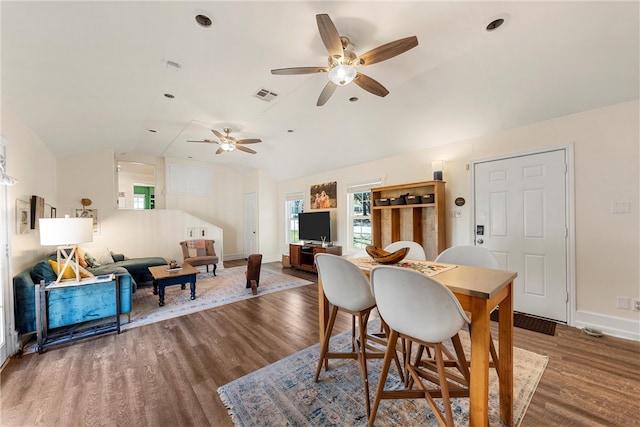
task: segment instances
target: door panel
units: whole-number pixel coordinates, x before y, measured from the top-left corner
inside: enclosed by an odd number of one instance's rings
[[[496,254],[503,268],[519,273],[514,285],[514,310],[562,321],[567,321],[567,236],[566,163],[564,150],[553,151],[478,163],[474,164],[474,192],[476,244],[484,246]]]
[[[244,196],[244,258],[246,258],[250,255],[258,252],[257,243],[257,227],[256,214],[257,210],[256,203],[256,193],[246,193]]]

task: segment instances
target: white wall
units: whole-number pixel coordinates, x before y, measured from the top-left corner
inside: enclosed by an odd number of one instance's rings
[[[164,193],[165,205],[166,209],[182,210],[207,222],[215,225],[223,229],[225,238],[224,245],[224,253],[230,256],[234,254],[242,254],[243,244],[243,175],[229,168],[222,166],[170,158],[165,158],[166,163],[180,164],[206,168],[210,170],[212,179],[211,185],[212,193],[210,197]],[[159,197],[156,191],[156,199]]]
[[[11,253],[10,272],[12,276],[19,273],[31,265],[32,261],[48,251],[39,245],[39,231],[31,230],[23,234],[16,234],[15,213],[16,199],[20,199],[28,202],[33,194],[44,198],[46,203],[57,208],[56,191],[56,159],[36,134],[34,134],[20,118],[16,116],[10,108],[3,104],[1,120],[2,126],[2,135],[6,138],[7,148],[7,173],[18,180],[17,184],[8,188],[8,205],[9,211],[7,216],[11,222],[9,239],[11,246]]]
[[[284,198],[286,194],[303,191],[307,200],[310,185],[331,181],[338,181],[338,206],[335,213],[339,219],[336,243],[346,248],[346,217],[345,190],[347,185],[382,177],[384,186],[428,180],[432,179],[431,160],[445,160],[446,203],[449,214],[454,208],[453,200],[459,196],[470,199],[470,173],[465,166],[473,160],[574,143],[575,153],[576,301],[576,325],[596,325],[609,333],[640,339],[640,313],[617,308],[617,296],[640,298],[640,218],[638,214],[640,193],[640,159],[639,146],[640,136],[639,101],[628,102],[564,117],[461,142],[280,183],[279,188],[279,236],[284,234]],[[471,214],[468,203],[462,210],[462,218],[447,218],[447,246],[472,243]],[[630,201],[632,213],[625,215],[615,215],[610,212],[613,201]],[[284,242],[281,238],[280,251],[287,251]]]

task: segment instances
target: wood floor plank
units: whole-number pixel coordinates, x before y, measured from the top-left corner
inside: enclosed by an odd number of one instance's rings
[[[316,343],[318,339],[317,277],[311,273],[281,268],[281,263],[265,263],[262,268],[311,280],[314,284],[251,299],[128,330],[119,335],[112,334],[49,350],[44,353],[13,357],[0,373],[0,426],[114,425],[125,426],[193,425],[232,426],[231,421],[216,392],[218,387]],[[554,426],[638,426],[640,386],[640,343],[611,337],[593,338],[574,328],[558,324],[555,337],[521,329],[514,329],[514,345],[549,357],[549,362],[522,423],[523,427]],[[342,314],[336,321],[335,334],[350,329],[350,319]],[[224,263],[226,267],[244,265],[243,260]],[[497,324],[492,323],[492,333],[497,336]]]

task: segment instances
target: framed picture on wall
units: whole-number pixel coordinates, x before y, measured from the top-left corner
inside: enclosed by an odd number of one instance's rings
[[[34,195],[31,198],[31,202],[30,211],[31,209],[30,228],[33,229],[39,229],[39,223],[38,219],[44,218],[44,214],[45,208],[44,198]]]
[[[83,208],[85,209],[75,209],[75,216],[81,218],[92,218],[93,222],[93,234],[100,234],[100,227],[98,215],[98,209],[89,209]]]
[[[29,202],[20,199],[16,199],[16,234],[22,234],[28,232],[30,228],[30,206]]]
[[[50,210],[50,217],[53,218],[57,218],[57,209],[55,207],[51,207]]]
[[[337,208],[337,184],[335,181],[327,183],[310,186],[310,205],[311,209],[318,209]]]

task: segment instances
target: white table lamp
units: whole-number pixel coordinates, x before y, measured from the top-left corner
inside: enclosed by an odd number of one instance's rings
[[[42,246],[57,246],[57,251],[58,275],[56,283],[60,282],[67,267],[71,266],[75,273],[75,281],[80,281],[80,275],[78,255],[78,244],[90,242],[93,240],[93,218],[71,218],[67,215],[63,218],[39,218],[40,242]],[[64,259],[64,265],[60,264]]]

